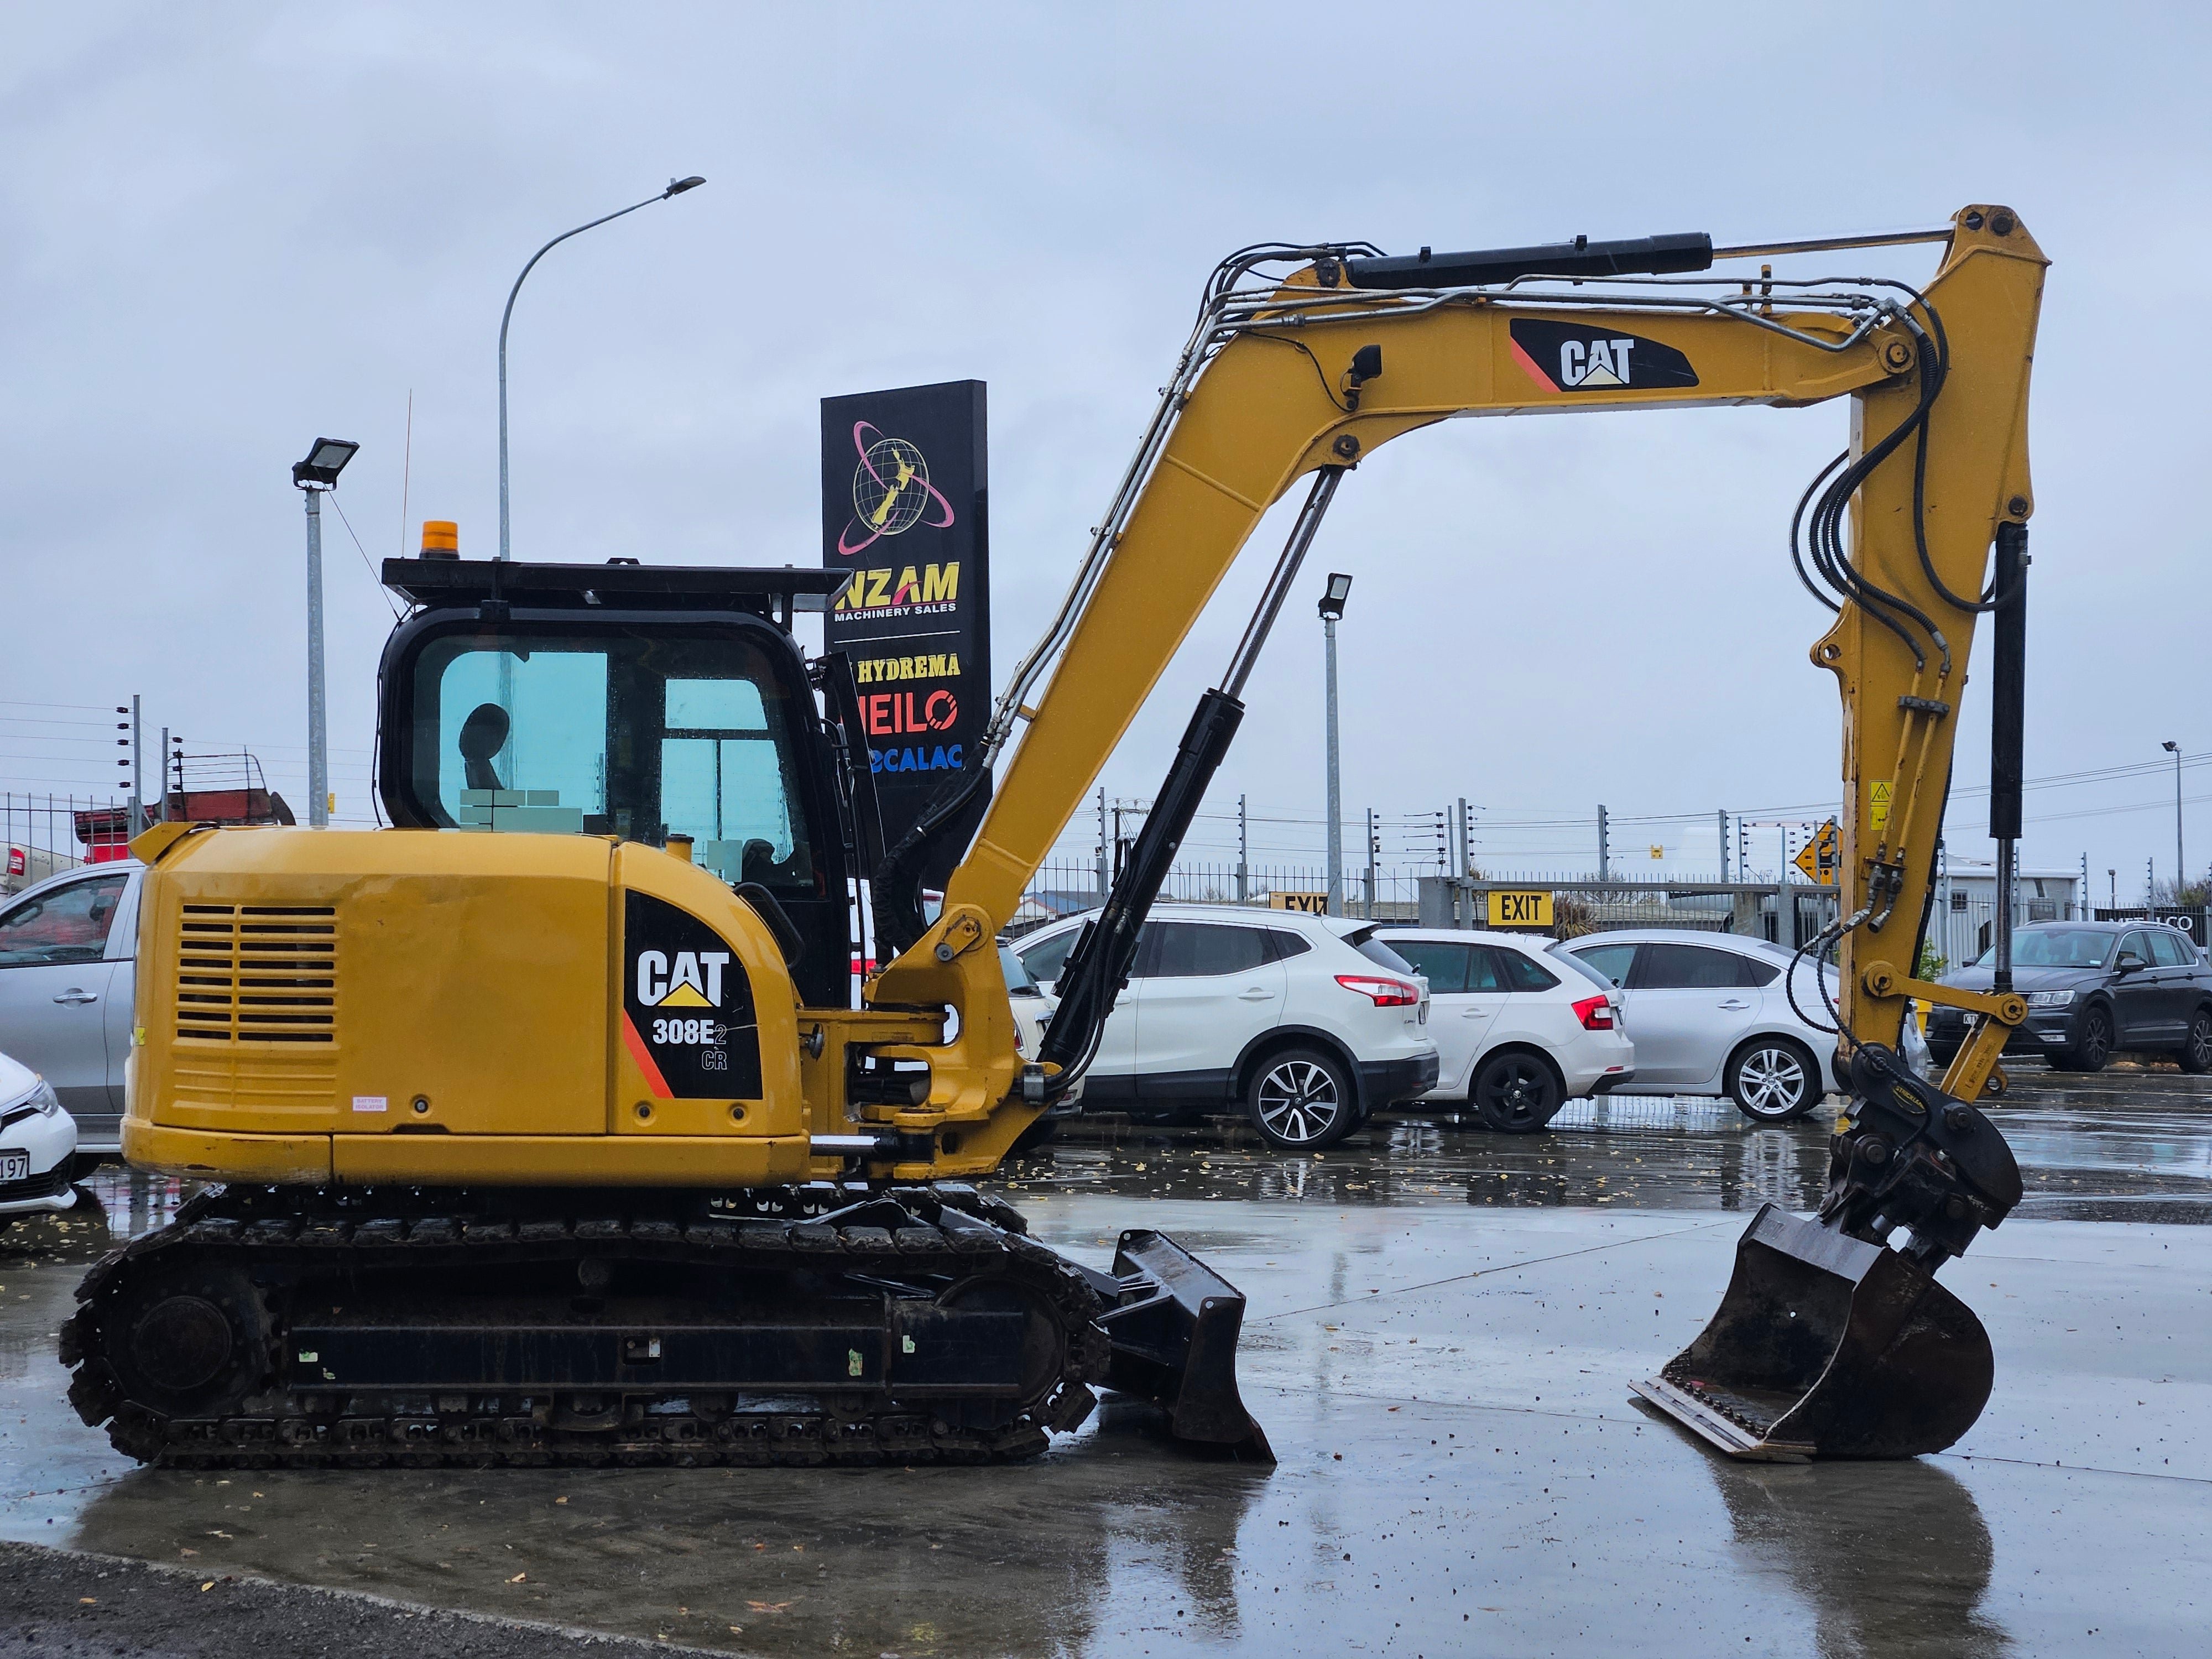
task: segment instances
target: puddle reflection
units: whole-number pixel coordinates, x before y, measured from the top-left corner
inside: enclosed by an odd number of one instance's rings
[[[1826,1186],[1833,1103],[1795,1123],[1754,1125],[1723,1101],[1621,1095],[1571,1103],[1543,1135],[1494,1134],[1463,1114],[1416,1109],[1384,1115],[1340,1146],[1316,1156],[1267,1148],[1241,1121],[1224,1117],[1176,1128],[1103,1116],[1065,1125],[1056,1142],[1005,1170],[1007,1193],[1109,1193],[1131,1198],[1269,1200],[1341,1206],[1607,1206],[1748,1212],[1768,1201],[1802,1213],[1816,1207]],[[1997,1115],[2021,1165],[2027,1194],[2019,1213],[2051,1218],[2212,1223],[2212,1080],[2153,1071],[2081,1078],[2026,1070]]]
[[[989,1469],[392,1472],[133,1473],[85,1505],[69,1542],[81,1549],[354,1589],[707,1646],[772,1654],[1111,1653],[1139,1622],[1234,1642],[1246,1635],[1237,1574],[1239,1532],[1270,1476],[1249,1466],[1194,1459],[1172,1449],[1155,1410],[1124,1402],[1018,1479]]]
[[[1826,1656],[1929,1655],[1951,1659],[1993,1659],[2011,1650],[2010,1638],[1984,1611],[1994,1557],[1990,1535],[1972,1493],[1945,1470],[1923,1460],[1884,1464],[1836,1462],[1802,1467],[1741,1463],[1709,1453],[1704,1461],[1719,1488],[1741,1555],[1761,1575],[1778,1580],[1809,1601],[1818,1625],[1817,1652]]]

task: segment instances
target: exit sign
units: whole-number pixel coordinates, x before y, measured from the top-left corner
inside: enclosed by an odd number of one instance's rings
[[[1553,926],[1553,896],[1549,890],[1493,890],[1488,893],[1488,921],[1491,927],[1547,929]]]

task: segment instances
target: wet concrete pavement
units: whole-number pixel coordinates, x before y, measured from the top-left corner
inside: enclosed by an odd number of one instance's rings
[[[1249,1293],[1243,1384],[1283,1461],[1273,1471],[1196,1458],[1164,1443],[1147,1412],[1109,1407],[1035,1466],[1003,1470],[430,1472],[198,1475],[130,1469],[67,1409],[50,1335],[107,1230],[89,1217],[0,1235],[0,1535],[234,1574],[371,1591],[407,1601],[758,1654],[1555,1653],[1954,1655],[2203,1652],[2212,1628],[2212,1087],[2169,1073],[2062,1079],[2025,1068],[2002,1120],[2027,1171],[2029,1201],[1943,1277],[1990,1327],[1999,1370],[1990,1407],[1954,1452],[1912,1462],[1784,1468],[1732,1465],[1631,1404],[1626,1390],[1695,1334],[1725,1285],[1736,1235],[1759,1201],[1808,1207],[1825,1170],[1825,1121],[1758,1127],[1708,1103],[1625,1099],[1575,1109],[1547,1137],[1501,1138],[1435,1118],[1396,1118],[1317,1159],[1265,1152],[1240,1135],[1091,1124],[1005,1183],[1041,1238],[1102,1265],[1123,1226],[1172,1231]],[[95,1183],[120,1230],[159,1219],[158,1195],[118,1177]]]

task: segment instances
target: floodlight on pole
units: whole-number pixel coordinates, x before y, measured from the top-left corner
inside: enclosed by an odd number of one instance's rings
[[[502,314],[498,348],[500,532],[498,557],[503,561],[511,557],[510,534],[507,391],[507,339],[513,309],[521,285],[540,258],[562,241],[647,206],[696,189],[706,182],[702,176],[693,175],[679,179],[672,179],[665,190],[650,198],[561,234],[540,247],[524,265],[511,289]]]
[[[1327,873],[1325,908],[1329,915],[1341,915],[1343,888],[1336,623],[1341,618],[1352,581],[1349,574],[1329,574],[1317,610],[1324,625],[1327,812]]]
[[[317,438],[305,459],[292,465],[293,483],[305,493],[307,541],[309,820],[310,827],[325,828],[329,820],[322,568],[319,500],[321,493],[335,488],[339,476],[361,446],[351,441]]]
[[[2175,902],[2181,903],[2181,889],[2186,879],[2186,864],[2184,856],[2182,775],[2182,751],[2176,741],[2162,741],[2162,748],[2174,757],[2176,787],[2176,850]]]

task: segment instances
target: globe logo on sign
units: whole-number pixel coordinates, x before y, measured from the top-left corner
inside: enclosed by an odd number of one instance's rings
[[[853,480],[854,519],[839,538],[837,552],[851,557],[881,538],[902,534],[921,522],[935,528],[949,527],[955,520],[950,503],[929,480],[926,459],[918,447],[906,439],[883,435],[867,422],[855,422],[853,439],[859,458]]]

